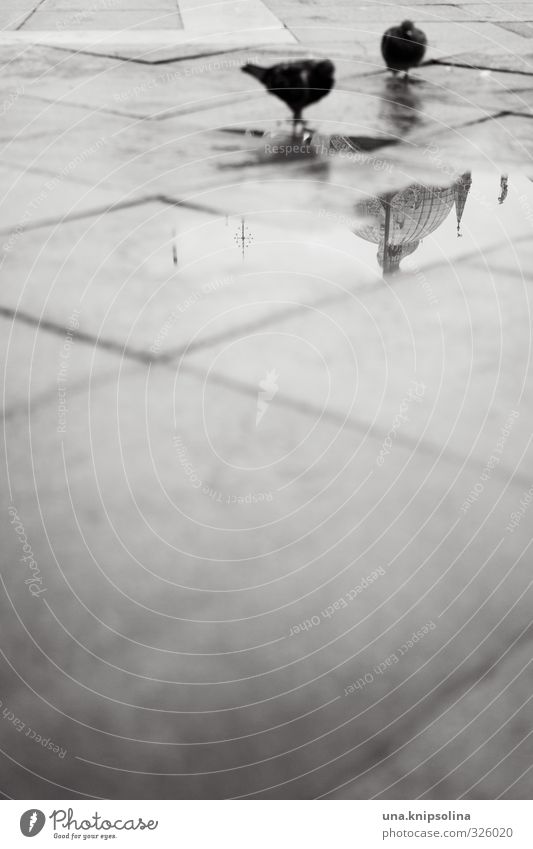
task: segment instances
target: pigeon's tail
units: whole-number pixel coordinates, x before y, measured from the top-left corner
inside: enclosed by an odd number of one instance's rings
[[[249,74],[257,79],[261,82],[263,82],[266,71],[266,69],[260,67],[260,66],[250,63],[243,65],[241,69],[245,73]]]

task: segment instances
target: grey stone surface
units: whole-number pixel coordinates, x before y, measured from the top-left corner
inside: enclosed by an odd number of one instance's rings
[[[369,436],[363,443],[347,430],[288,409],[282,401],[265,416],[262,433],[254,428],[255,392],[234,393],[214,378],[206,382],[169,369],[138,373],[72,398],[65,437],[53,433],[54,406],[42,405],[33,421],[31,449],[18,419],[7,423],[13,501],[34,547],[40,554],[47,595],[33,600],[16,571],[6,579],[9,597],[35,641],[16,670],[39,692],[40,726],[70,752],[63,764],[47,764],[43,774],[79,793],[90,792],[96,779],[100,794],[113,795],[119,765],[123,792],[165,796],[276,794],[319,795],[363,771],[438,714],[447,698],[467,691],[528,623],[528,559],[520,556],[528,531],[521,528],[493,552],[520,491],[514,488],[501,499],[501,485],[492,480],[473,518],[457,522],[460,501],[474,479],[443,458],[435,469],[435,458],[397,444],[380,474],[368,475],[380,441]],[[361,691],[344,695],[345,688],[395,652],[412,633],[430,621],[437,625],[396,665]],[[322,612],[379,566],[386,571],[345,609],[324,617],[313,632],[289,635],[293,625]],[[13,693],[13,710],[34,724],[35,700],[19,685]],[[9,651],[17,657],[28,638],[8,603],[6,613],[14,636]],[[143,772],[179,773],[230,769],[223,776],[148,778]],[[176,451],[176,433],[203,486],[198,490]],[[214,729],[218,738],[254,736],[233,745],[186,746],[211,740]],[[228,504],[228,499],[271,492],[272,502]],[[7,554],[14,561],[19,541],[9,527]],[[126,738],[183,744],[179,748],[127,742]],[[196,710],[221,711],[211,723]],[[222,424],[232,432],[231,441],[218,438]],[[76,727],[61,712],[99,731]],[[44,512],[41,522],[35,514],[37,496]],[[29,752],[29,764],[39,764],[38,752]],[[205,435],[195,426],[200,416],[206,423]],[[89,769],[76,756],[101,765]],[[511,763],[515,778],[523,761]],[[453,731],[443,718],[442,735]],[[291,726],[268,732],[269,728],[288,722]],[[29,468],[38,456],[34,481]],[[52,549],[44,550],[44,528]],[[373,792],[392,774],[387,770]],[[38,782],[43,795],[54,791]],[[267,758],[263,766],[242,768]]]
[[[24,30],[63,30],[67,29],[84,30],[134,30],[141,29],[148,30],[181,29],[181,18],[174,7],[171,11],[167,8],[154,8],[142,11],[132,10],[125,12],[91,10],[68,12],[58,9],[53,11],[46,8],[38,11],[24,24]]]
[[[41,403],[49,403],[55,398],[57,427],[61,428],[63,410],[58,409],[61,403],[68,407],[68,397],[88,384],[89,380],[115,379],[118,368],[118,359],[105,351],[78,339],[77,333],[80,317],[74,309],[63,325],[48,324],[44,318],[34,318],[20,311],[13,311],[13,317],[1,319],[2,400],[3,414],[11,418],[28,410],[30,419]]]
[[[530,293],[532,194],[529,42],[511,22],[527,20],[526,4],[413,3],[402,7],[267,0],[293,44],[226,44],[215,57],[209,40],[171,45],[156,41],[80,48],[5,44],[3,79],[0,326],[4,423],[0,489],[2,540],[2,701],[21,721],[61,748],[51,753],[5,723],[0,789],[15,798],[464,798],[530,798],[530,628],[531,458]],[[287,108],[238,70],[247,59],[264,63],[311,53],[333,56],[338,87],[307,114],[318,150],[288,153],[270,148],[290,145]],[[356,204],[415,185],[441,188],[449,203],[441,220],[426,192],[408,194],[395,226],[408,250],[396,275],[384,277],[376,258],[379,225],[356,214]],[[429,60],[408,86],[386,80],[377,36],[403,15],[417,19],[430,34]],[[450,185],[469,170],[473,173],[458,235]],[[42,15],[77,19],[85,4],[63,1],[43,4]],[[41,578],[32,590],[17,528],[22,528]],[[133,26],[145,7],[134,1],[123,13]]]

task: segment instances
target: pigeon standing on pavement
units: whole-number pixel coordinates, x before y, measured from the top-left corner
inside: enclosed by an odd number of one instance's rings
[[[325,97],[334,85],[334,64],[329,60],[304,60],[300,61],[281,63],[265,68],[250,63],[243,66],[242,70],[259,80],[271,94],[275,95],[287,104],[293,113],[293,131],[296,135],[297,125],[303,130],[305,123],[302,119],[302,111],[307,107]]]
[[[387,66],[395,75],[403,71],[407,80],[409,69],[420,64],[425,54],[427,43],[427,38],[424,32],[416,27],[411,21],[406,20],[399,26],[391,27],[384,33],[381,44],[381,51]]]

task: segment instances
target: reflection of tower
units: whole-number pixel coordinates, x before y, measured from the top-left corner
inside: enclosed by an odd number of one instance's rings
[[[403,137],[407,133],[415,128],[420,123],[423,112],[420,97],[417,91],[394,78],[386,78],[384,96],[380,98],[380,117],[391,126],[395,137]]]
[[[457,236],[461,237],[462,235],[460,231],[461,222],[469,191],[472,183],[471,172],[467,172],[458,179],[454,185],[455,203],[457,226]]]
[[[500,205],[504,202],[507,196],[508,190],[508,175],[501,175],[500,180],[500,194],[498,198],[498,201]]]
[[[253,241],[253,236],[248,229],[248,227],[246,226],[244,218],[241,218],[241,226],[234,236],[234,239],[237,245],[241,247],[243,261],[245,254],[245,249],[251,245]]]
[[[399,271],[401,260],[416,250],[423,238],[436,230],[447,217],[454,206],[456,210],[457,224],[459,228],[471,184],[471,173],[465,173],[449,187],[426,186],[414,183],[400,192],[386,194],[363,201],[357,205],[356,210],[359,215],[368,221],[354,233],[363,239],[378,244],[377,259],[385,274],[391,274]]]

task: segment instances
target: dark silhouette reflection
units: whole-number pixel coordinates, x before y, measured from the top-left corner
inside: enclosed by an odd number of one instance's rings
[[[401,259],[415,251],[423,238],[435,231],[444,221],[455,206],[457,226],[457,235],[461,237],[460,224],[472,182],[470,172],[466,172],[449,187],[426,186],[419,184],[413,184],[398,192],[388,193],[362,201],[356,207],[357,214],[369,222],[354,232],[358,236],[378,245],[377,257],[384,274],[392,274],[399,271]]]
[[[399,136],[402,137],[419,123],[422,112],[420,97],[412,87],[395,78],[387,78],[385,85],[385,94],[381,101],[380,118],[392,124]]]
[[[498,201],[500,205],[504,202],[507,196],[508,192],[508,175],[502,175],[500,178],[500,194],[498,198]]]

